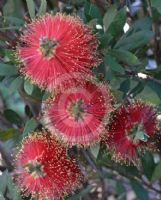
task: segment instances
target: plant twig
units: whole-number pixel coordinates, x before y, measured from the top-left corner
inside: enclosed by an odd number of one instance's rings
[[[81,149],[82,153],[87,161],[90,165],[100,176],[101,177],[103,178],[104,176],[101,170],[97,167],[95,162],[91,155],[92,154],[88,151],[90,150],[86,150],[82,149],[82,151]]]
[[[13,169],[12,161],[12,157],[10,153],[6,151],[4,146],[3,142],[0,141],[0,152],[2,156],[3,160],[4,160],[7,166],[7,169],[10,171],[14,170]]]

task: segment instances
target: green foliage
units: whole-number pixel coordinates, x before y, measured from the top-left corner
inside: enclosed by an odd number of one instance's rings
[[[111,5],[105,14],[103,18],[103,23],[105,27],[105,30],[107,33],[108,29],[113,22],[117,14],[117,10],[116,5],[113,5],[112,7]]]
[[[99,51],[103,61],[99,67],[93,70],[96,76],[102,76],[103,81],[108,81],[115,100],[114,110],[123,103],[137,99],[153,104],[161,111],[161,78],[159,50],[159,40],[154,40],[155,34],[153,29],[159,30],[159,21],[161,17],[161,0],[150,0],[151,6],[150,15],[147,6],[147,2],[143,1],[143,9],[139,11],[135,16],[131,17],[126,11],[126,6],[120,5],[120,1],[114,1],[117,3],[111,4],[107,0],[105,6],[94,3],[95,1],[84,0],[80,1],[66,1],[60,8],[54,1],[40,0],[42,1],[28,0],[24,1],[18,0],[8,0],[3,2],[3,6],[0,21],[0,110],[0,140],[8,151],[15,152],[15,147],[20,144],[23,138],[35,131],[42,130],[42,124],[39,118],[40,113],[35,113],[34,108],[41,107],[41,103],[47,99],[51,94],[41,89],[28,80],[24,79],[19,70],[17,61],[14,54],[16,46],[25,23],[38,17],[43,15],[47,12],[55,13],[59,10],[64,11],[73,15],[79,15],[85,23],[92,27],[94,32],[98,37],[100,42]],[[90,197],[94,190],[92,183],[98,185],[104,189],[102,185],[107,182],[112,187],[114,187],[115,195],[121,200],[125,200],[127,191],[126,184],[128,183],[130,189],[134,191],[138,200],[150,200],[150,190],[157,185],[161,178],[161,162],[159,153],[146,152],[140,156],[140,163],[136,166],[128,166],[122,163],[114,162],[110,154],[101,142],[98,143],[88,148],[95,169],[93,170],[89,161],[84,158],[78,150],[74,148],[69,150],[77,156],[79,153],[80,164],[83,170],[87,169],[88,176],[83,188],[76,191],[76,193],[65,198],[67,200],[76,200],[86,199],[86,196]],[[8,199],[19,200],[24,199],[11,178],[12,172],[4,170],[0,176],[0,200]],[[153,50],[155,55],[151,55],[158,63],[158,69],[154,70],[146,70],[148,59],[146,51],[150,48]],[[134,139],[144,142],[148,142],[148,135],[143,130],[138,130]],[[124,33],[124,26],[127,21],[130,26],[128,31]],[[137,76],[140,72],[146,74],[148,78],[141,78]],[[7,168],[7,165],[2,158],[1,165]],[[1,116],[4,121],[4,126],[1,126]],[[156,162],[156,154],[159,158]],[[129,18],[133,21],[128,22]]]
[[[35,4],[33,0],[26,0],[27,5],[29,13],[31,19],[35,18]]]
[[[1,63],[0,64],[0,75],[3,76],[9,76],[16,75],[17,74],[17,70],[15,66],[7,64]]]
[[[40,16],[46,13],[47,5],[47,1],[45,0],[41,0],[41,4],[38,12],[38,16]]]
[[[20,126],[24,123],[23,122],[20,116],[14,111],[10,109],[6,109],[3,114],[6,119],[13,124]]]
[[[160,0],[152,0],[151,4],[152,2],[152,7],[156,8],[160,14],[161,12],[161,4]]]
[[[27,136],[29,133],[33,132],[38,125],[37,121],[33,118],[32,118],[26,122],[23,133],[23,137]]]
[[[159,163],[158,164],[155,168],[151,178],[152,183],[153,182],[159,179],[161,179],[161,162]]]

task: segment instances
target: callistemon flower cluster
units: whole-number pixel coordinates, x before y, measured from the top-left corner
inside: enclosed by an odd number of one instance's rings
[[[100,140],[101,136],[105,130],[105,125],[107,121],[109,113],[113,110],[111,103],[112,99],[110,92],[107,86],[101,83],[96,82],[94,79],[89,79],[91,80],[83,79],[81,85],[77,85],[70,87],[64,91],[59,92],[56,97],[51,99],[47,100],[45,109],[44,114],[44,119],[45,125],[50,131],[54,135],[60,140],[65,143],[69,145],[73,145],[84,146],[90,145]]]
[[[15,165],[16,165],[17,175],[16,179],[18,184],[22,190],[26,195],[30,195],[30,194],[34,197],[38,197],[38,199],[52,199],[56,200],[61,198],[67,193],[71,192],[75,189],[81,184],[82,176],[79,167],[78,167],[74,158],[71,159],[68,157],[66,149],[59,144],[49,133],[45,132],[31,133],[30,136],[24,139],[17,155]]]
[[[21,68],[21,72],[34,83],[43,89],[45,89],[51,92],[60,85],[57,79],[64,74],[77,72],[86,73],[91,73],[90,68],[97,66],[100,62],[97,51],[98,41],[96,37],[88,26],[84,25],[80,19],[75,17],[58,14],[54,16],[47,13],[46,15],[28,25],[21,38],[17,49],[17,53],[19,58],[22,62],[23,67]]]
[[[16,160],[16,179],[20,188],[28,195],[30,194],[34,197],[38,197],[39,200],[44,199],[60,199],[66,194],[70,193],[80,185],[82,174],[74,159],[69,158],[67,154],[67,148],[71,148],[72,146],[85,147],[89,146],[105,138],[105,142],[117,160],[122,160],[130,162],[135,162],[138,157],[138,152],[143,150],[148,146],[149,140],[156,132],[156,113],[152,107],[139,102],[135,104],[131,104],[127,107],[121,106],[115,113],[113,120],[109,122],[110,115],[113,110],[113,99],[107,84],[99,81],[93,74],[91,69],[99,64],[100,60],[97,48],[98,42],[96,35],[93,34],[91,29],[79,19],[75,17],[58,14],[54,15],[47,14],[37,20],[33,21],[27,26],[20,39],[20,42],[17,48],[17,54],[21,64],[20,72],[34,83],[51,94],[50,98],[43,103],[42,110],[42,124],[50,133],[45,131],[33,133],[23,141]]]
[[[131,104],[127,106],[123,105],[117,110],[114,116],[114,117],[108,127],[108,130],[106,134],[106,145],[107,143],[109,149],[113,154],[113,158],[117,161],[123,161],[127,163],[133,162],[136,165],[140,154],[142,154],[149,146],[149,144],[151,140],[155,134],[157,129],[156,110],[151,106],[138,101],[138,102]]]

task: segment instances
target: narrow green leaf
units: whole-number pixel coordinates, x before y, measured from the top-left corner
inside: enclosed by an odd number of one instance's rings
[[[152,176],[151,181],[153,182],[159,179],[161,179],[161,161],[155,168],[153,173]]]
[[[10,122],[17,125],[22,125],[23,123],[23,122],[20,116],[14,111],[10,109],[6,109],[3,114],[4,114],[5,118]]]
[[[6,16],[12,15],[14,11],[14,1],[12,0],[7,0],[4,6],[3,7],[3,15]]]
[[[19,131],[16,129],[11,128],[9,129],[8,129],[4,131],[0,132],[0,140],[2,141],[6,141],[14,138],[18,136],[19,136]]]
[[[143,30],[139,31],[135,33],[128,37],[124,37],[119,40],[116,44],[114,48],[119,49],[119,48],[121,49],[128,50],[130,51],[134,49],[139,48],[147,44],[154,35],[154,33],[153,32],[149,30],[150,31],[146,30]]]
[[[145,132],[141,131],[137,131],[135,136],[134,139],[135,140],[139,140],[145,142],[147,142],[149,137]]]
[[[136,20],[130,29],[133,29],[134,31],[147,30],[151,30],[152,26],[152,19],[149,17],[144,17],[146,18],[142,18],[138,20]]]
[[[117,60],[122,62],[128,65],[139,65],[140,63],[137,57],[133,54],[131,52],[119,49],[115,50],[117,49],[114,49],[110,51],[110,54],[116,58]]]
[[[116,60],[116,59],[109,54],[105,56],[104,61],[110,68],[112,70],[116,72],[123,73],[124,73],[124,69],[123,68]]]
[[[10,76],[18,74],[17,73],[17,68],[15,66],[7,64],[1,63],[0,64],[0,75],[3,76]]]
[[[154,161],[153,154],[149,152],[145,152],[147,153],[143,154],[143,156],[141,157],[143,169],[144,173],[149,180],[151,180],[152,176],[153,173],[156,166],[155,162]]]
[[[130,91],[130,95],[131,93],[133,97],[134,97],[140,93],[144,90],[144,84],[142,82],[138,82],[136,86]]]
[[[33,132],[38,125],[38,122],[33,118],[30,119],[30,120],[26,122],[23,133],[23,137],[27,136],[29,133]]]
[[[113,21],[106,32],[106,33],[111,35],[115,38],[119,37],[123,32],[123,27],[126,21],[126,11],[123,7],[122,9],[118,11],[116,16],[115,17]]]
[[[8,22],[13,25],[23,25],[24,23],[23,19],[20,19],[16,17],[10,16],[4,16],[4,20]]]
[[[15,200],[22,200],[22,198],[20,194],[20,191],[17,187],[13,182],[13,180],[12,180],[10,175],[8,174],[7,182],[8,190],[10,194],[11,196],[12,194],[12,199]]]
[[[17,91],[22,82],[23,82],[22,77],[18,76],[17,78],[13,80],[9,88],[10,93],[15,92]]]
[[[2,175],[0,175],[0,191],[2,194],[3,195],[5,193],[7,185],[7,171],[4,171]],[[0,199],[1,199],[1,198],[0,197]]]
[[[27,94],[30,95],[32,94],[34,87],[30,82],[29,80],[25,80],[24,85],[24,89]]]
[[[90,150],[92,154],[95,158],[97,158],[100,148],[100,143],[96,143],[96,144],[90,147]]]
[[[128,93],[128,92],[130,88],[130,79],[127,79],[123,81],[120,85],[120,86],[119,90],[123,92],[124,92],[124,94]]]
[[[26,0],[27,5],[29,13],[31,19],[35,18],[35,5],[33,0]]]
[[[38,12],[38,16],[44,15],[46,13],[47,5],[47,1],[45,0],[41,0],[41,4]]]
[[[117,15],[117,10],[115,5],[111,6],[110,7],[106,12],[103,19],[103,23],[105,28],[105,31],[107,31],[109,27],[114,20],[116,15]]]
[[[151,3],[152,7],[156,8],[159,13],[161,14],[161,0],[152,0]]]

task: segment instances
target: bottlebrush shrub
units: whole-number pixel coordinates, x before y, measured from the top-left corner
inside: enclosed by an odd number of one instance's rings
[[[82,146],[91,145],[96,142],[100,140],[101,136],[105,130],[105,125],[107,122],[110,114],[113,109],[112,102],[112,97],[109,89],[107,85],[97,82],[93,77],[89,80],[83,78],[81,85],[76,83],[72,85],[72,86],[65,90],[60,91],[54,98],[51,98],[45,102],[46,106],[44,109],[44,114],[43,118],[44,124],[50,131],[54,135],[60,140],[65,143],[69,145],[75,145]]]
[[[21,68],[21,72],[34,83],[40,87],[49,91],[53,91],[59,85],[57,82],[57,78],[65,73],[72,72],[76,72],[91,73],[90,70],[92,67],[96,66],[100,63],[100,59],[98,57],[98,50],[97,52],[98,41],[96,37],[88,26],[83,24],[83,23],[80,19],[76,17],[68,16],[61,14],[57,14],[54,16],[50,14],[46,14],[46,15],[36,20],[31,22],[27,27],[20,38],[20,42],[17,48],[17,54],[19,59],[24,67]]]
[[[111,122],[108,126],[108,130],[105,137],[106,139],[106,145],[107,143],[109,149],[112,153],[113,157],[116,161],[122,161],[128,163],[132,163],[137,164],[137,162],[139,158],[139,153],[142,153],[151,146],[152,137],[155,136],[155,135],[157,128],[156,110],[151,106],[139,101],[136,102],[127,106],[123,105],[117,110]]]
[[[50,134],[45,132],[35,132],[23,140],[21,147],[17,155],[15,163],[15,173],[17,174],[16,179],[17,183],[22,190],[26,196],[30,194],[34,197],[38,197],[40,199],[60,199],[66,194],[71,192],[79,186],[83,177],[77,165],[75,160],[68,157],[66,149],[59,144]]]

